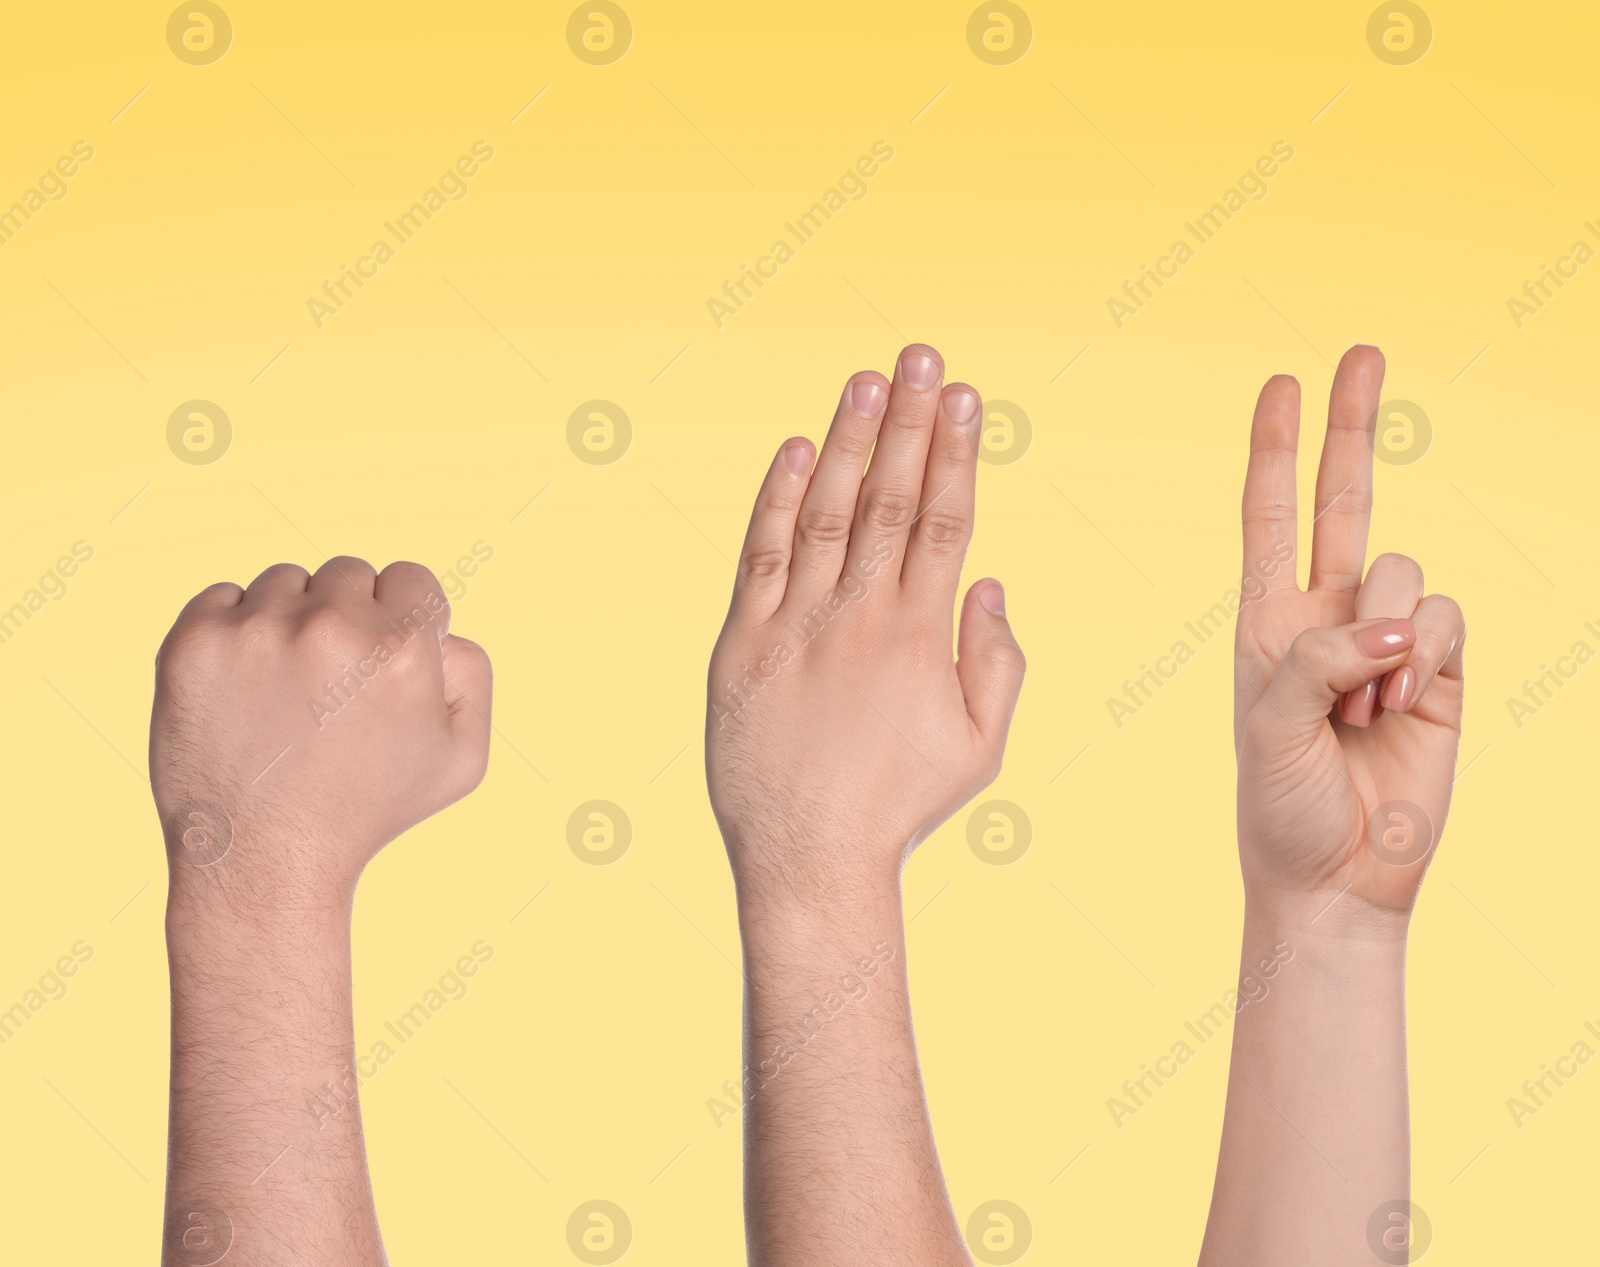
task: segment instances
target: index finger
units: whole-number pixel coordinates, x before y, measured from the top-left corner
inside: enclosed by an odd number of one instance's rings
[[[1243,549],[1242,588],[1246,594],[1296,587],[1294,564],[1297,533],[1296,463],[1301,391],[1297,380],[1287,375],[1276,375],[1265,384],[1258,399],[1251,428],[1250,453],[1242,504]]]

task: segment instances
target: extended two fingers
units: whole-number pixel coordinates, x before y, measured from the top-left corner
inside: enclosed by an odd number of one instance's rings
[[[1336,372],[1316,486],[1309,588],[1355,592],[1361,583],[1373,498],[1373,436],[1384,371],[1384,358],[1377,348],[1359,345],[1346,352]],[[1296,465],[1300,404],[1300,385],[1289,375],[1272,377],[1260,393],[1252,425],[1250,457],[1242,504],[1244,568],[1247,590],[1285,589],[1295,586],[1294,569],[1280,566],[1293,556],[1297,529]]]

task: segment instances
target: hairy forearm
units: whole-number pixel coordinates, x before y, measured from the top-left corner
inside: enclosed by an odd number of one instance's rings
[[[1372,911],[1352,898],[1337,899],[1329,908],[1326,896],[1283,902],[1247,902],[1240,997],[1267,992],[1238,1012],[1222,1142],[1211,1212],[1200,1258],[1203,1267],[1250,1267],[1291,1262],[1370,1267],[1376,1253],[1369,1241],[1369,1224],[1380,1207],[1409,1198],[1409,1142],[1404,1009],[1405,918]],[[1262,962],[1280,961],[1272,978],[1263,977]]]
[[[900,895],[896,883],[869,894],[851,893],[820,909],[803,910],[741,898],[740,915],[745,967],[745,1035],[746,1227],[751,1267],[804,1267],[845,1262],[932,1265],[969,1263],[940,1173],[916,1055],[908,993]]]
[[[242,901],[219,891],[215,876],[176,875],[166,918],[172,987],[172,1054],[165,1264],[203,1264],[225,1248],[228,1262],[243,1267],[323,1261],[365,1266],[385,1262],[372,1200],[355,1088],[350,970],[350,917],[348,901],[289,909],[269,899]]]

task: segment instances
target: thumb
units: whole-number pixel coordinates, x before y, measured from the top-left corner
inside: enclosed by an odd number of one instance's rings
[[[488,655],[476,642],[454,635],[447,635],[441,642],[446,706],[457,742],[460,767],[467,785],[462,794],[477,786],[486,771],[489,746],[493,671]]]
[[[1403,660],[1416,641],[1416,631],[1408,619],[1382,619],[1364,621],[1333,628],[1309,628],[1296,637],[1263,696],[1270,709],[1263,717],[1264,724],[1286,723],[1300,736],[1318,727],[1328,716],[1341,695],[1381,676]]]
[[[998,580],[986,579],[976,582],[966,594],[960,618],[956,670],[970,716],[984,738],[1003,745],[1018,698],[1026,666],[1025,658],[1006,620],[1004,590]]]

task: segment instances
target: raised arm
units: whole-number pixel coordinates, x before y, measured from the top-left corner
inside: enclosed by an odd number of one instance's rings
[[[379,574],[358,558],[334,558],[312,575],[290,564],[269,568],[247,588],[214,584],[186,605],[157,658],[149,767],[169,857],[168,938],[172,988],[171,1112],[163,1263],[171,1267],[321,1263],[368,1267],[385,1262],[368,1176],[357,1095],[350,978],[350,918],[355,885],[364,866],[389,840],[470,791],[481,780],[487,759],[491,676],[487,657],[476,645],[448,634],[449,608],[432,573],[414,564],[394,564]]]
[[[961,605],[958,659],[952,660],[953,616],[962,562],[972,529],[980,400],[969,386],[943,387],[943,363],[933,349],[914,344],[902,352],[892,384],[870,371],[848,381],[819,457],[808,440],[791,438],[779,451],[760,490],[740,561],[731,610],[711,661],[707,734],[708,785],[736,879],[746,978],[744,1099],[746,1233],[752,1267],[804,1267],[850,1263],[938,1265],[969,1263],[938,1165],[912,1036],[899,875],[910,850],[997,774],[1024,667],[996,581],[976,582]]]
[[[1246,895],[1240,998],[1253,1000],[1238,1015],[1214,1199],[1200,1261],[1218,1267],[1311,1263],[1332,1267],[1408,1262],[1411,1236],[1404,996],[1405,949],[1411,909],[1448,812],[1462,714],[1464,617],[1450,598],[1425,594],[1421,566],[1400,554],[1381,554],[1363,576],[1373,489],[1373,441],[1385,362],[1376,348],[1355,346],[1336,372],[1318,478],[1308,589],[1296,585],[1296,458],[1301,393],[1293,378],[1273,377],[1257,403],[1243,503],[1244,597],[1236,632],[1235,737],[1239,768],[1237,829]]]

